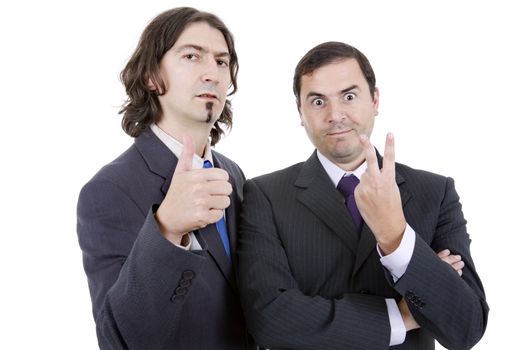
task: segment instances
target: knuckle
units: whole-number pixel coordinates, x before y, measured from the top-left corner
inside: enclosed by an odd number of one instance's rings
[[[194,196],[199,194],[203,192],[203,184],[199,182],[200,183],[195,183],[191,188],[191,192]]]
[[[206,204],[206,202],[204,198],[200,197],[195,197],[194,200],[195,207],[200,208],[204,208]]]
[[[209,223],[214,223],[218,221],[222,216],[222,211],[220,210],[214,209],[216,210],[210,210],[208,214],[208,219]]]

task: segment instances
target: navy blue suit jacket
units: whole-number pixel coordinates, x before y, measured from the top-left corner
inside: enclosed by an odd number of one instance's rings
[[[77,211],[77,230],[92,301],[99,345],[103,349],[248,349],[255,348],[247,333],[239,301],[232,263],[228,258],[214,224],[195,232],[203,251],[186,251],[173,245],[162,236],[153,213],[166,195],[178,159],[148,128],[138,137],[130,148],[115,160],[101,169],[81,190]],[[228,171],[233,189],[230,206],[226,211],[231,251],[235,253],[238,214],[241,200],[244,175],[236,163],[213,151],[214,165]]]

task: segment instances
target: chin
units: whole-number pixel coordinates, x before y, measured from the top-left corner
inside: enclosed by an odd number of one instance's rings
[[[338,147],[330,150],[329,154],[333,157],[339,159],[351,158],[357,153],[358,149],[355,147],[346,146],[348,147]]]

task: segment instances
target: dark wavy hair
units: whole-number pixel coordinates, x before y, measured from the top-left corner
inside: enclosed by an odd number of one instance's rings
[[[340,42],[326,42],[316,46],[306,53],[296,66],[293,82],[293,89],[296,99],[297,107],[300,107],[300,103],[301,80],[302,76],[312,73],[317,69],[329,64],[346,59],[356,59],[367,82],[372,98],[376,89],[376,81],[375,74],[369,61],[365,55],[353,46]]]
[[[161,112],[161,108],[158,96],[165,94],[166,86],[160,76],[159,70],[160,62],[165,53],[172,47],[188,25],[197,22],[205,22],[222,33],[225,39],[230,56],[230,70],[232,90],[228,96],[234,94],[237,89],[238,60],[234,45],[233,36],[223,22],[216,15],[187,7],[179,7],[161,13],[150,22],[142,34],[134,53],[121,73],[120,78],[125,87],[128,97],[119,112],[123,116],[121,125],[124,131],[132,137],[137,137],[147,127],[154,122]],[[232,128],[232,117],[231,102],[227,99],[224,108],[219,118],[214,124],[210,133],[212,146],[216,144],[225,132],[221,127]],[[152,91],[148,86],[149,78],[158,89]]]

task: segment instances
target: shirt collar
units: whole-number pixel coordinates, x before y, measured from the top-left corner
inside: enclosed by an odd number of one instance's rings
[[[318,158],[334,185],[337,186],[339,182],[343,176],[348,176],[353,175],[360,179],[362,175],[367,169],[367,164],[366,160],[356,169],[352,172],[348,172],[342,169],[331,161],[326,157],[317,149],[317,154]]]
[[[178,141],[170,135],[164,131],[154,123],[149,125],[154,134],[178,157],[179,159],[183,149],[183,145]],[[209,160],[213,166],[213,161],[210,142],[208,140],[204,153],[204,159],[195,154],[193,156],[193,169],[199,169],[203,168],[204,160]]]

